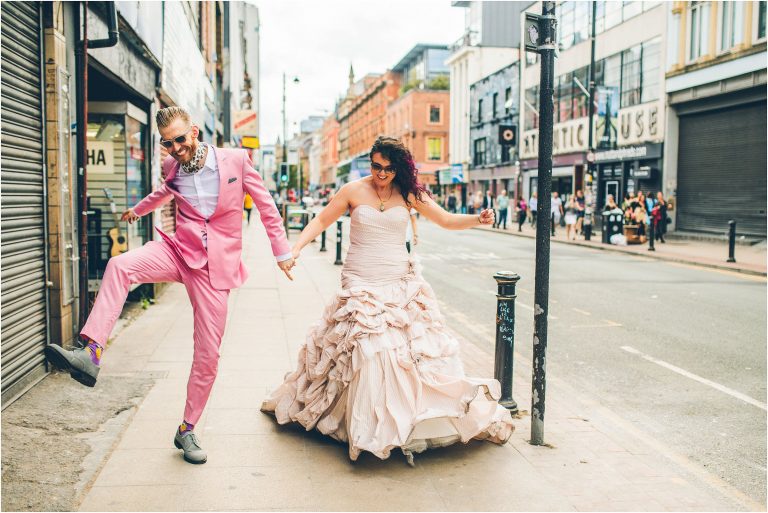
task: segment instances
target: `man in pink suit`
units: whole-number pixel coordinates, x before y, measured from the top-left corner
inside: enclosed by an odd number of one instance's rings
[[[67,351],[56,345],[47,346],[45,352],[48,359],[58,368],[69,371],[74,379],[92,388],[96,383],[102,351],[125,302],[131,283],[180,282],[185,285],[194,310],[194,356],[187,388],[187,397],[183,420],[174,438],[175,447],[184,450],[184,459],[191,463],[205,463],[207,455],[201,448],[193,430],[201,415],[207,401],[217,373],[220,346],[225,327],[229,292],[243,283],[249,275],[241,260],[242,238],[242,207],[245,194],[249,193],[258,209],[279,267],[292,280],[290,271],[294,263],[281,218],[271,197],[245,150],[218,148],[198,141],[199,130],[186,111],[178,107],[170,107],[157,112],[157,122],[163,145],[171,154],[163,162],[165,181],[157,190],[123,213],[122,219],[131,223],[175,198],[177,205],[176,234],[170,237],[158,229],[162,238],[109,260],[94,306],[80,334],[86,347]]]

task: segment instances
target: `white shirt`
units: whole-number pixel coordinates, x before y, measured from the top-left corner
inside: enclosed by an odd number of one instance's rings
[[[214,147],[211,145],[207,145],[208,150],[205,162],[202,168],[197,173],[187,173],[180,165],[174,180],[174,185],[180,194],[201,214],[207,218],[214,214],[218,202],[220,183],[220,177]],[[292,257],[292,253],[276,256],[277,261],[284,261]],[[203,231],[201,235],[204,246],[207,250],[207,232]]]
[[[551,198],[551,211],[554,216],[559,219],[561,215],[560,208],[563,203],[562,202],[561,198],[557,197],[558,198],[552,197]]]

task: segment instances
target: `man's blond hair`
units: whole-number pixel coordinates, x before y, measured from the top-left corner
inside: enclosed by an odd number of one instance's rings
[[[177,106],[173,106],[161,109],[156,114],[156,122],[159,129],[167,128],[175,119],[180,118],[191,125],[191,118],[189,113],[184,108]]]

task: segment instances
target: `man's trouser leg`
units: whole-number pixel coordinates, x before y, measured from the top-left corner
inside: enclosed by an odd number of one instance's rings
[[[81,332],[81,336],[93,340],[103,347],[106,343],[117,319],[122,311],[131,284],[142,283],[173,282],[181,281],[178,257],[166,242],[150,241],[141,247],[111,258],[108,262],[94,305]]]
[[[201,416],[208,399],[217,374],[220,344],[225,330],[229,290],[216,290],[211,286],[207,264],[203,269],[184,269],[182,280],[186,287],[193,307],[194,319],[194,356],[187,387],[187,398],[184,414],[184,421],[195,425]]]

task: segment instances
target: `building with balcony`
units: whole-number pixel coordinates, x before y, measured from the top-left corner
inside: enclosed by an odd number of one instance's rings
[[[665,4],[669,36],[668,40],[665,91],[668,105],[665,147],[665,190],[676,199],[676,208],[670,214],[678,231],[721,236],[728,228],[728,220],[735,220],[738,234],[761,239],[766,237],[766,1],[733,2],[727,1],[677,1]]]

